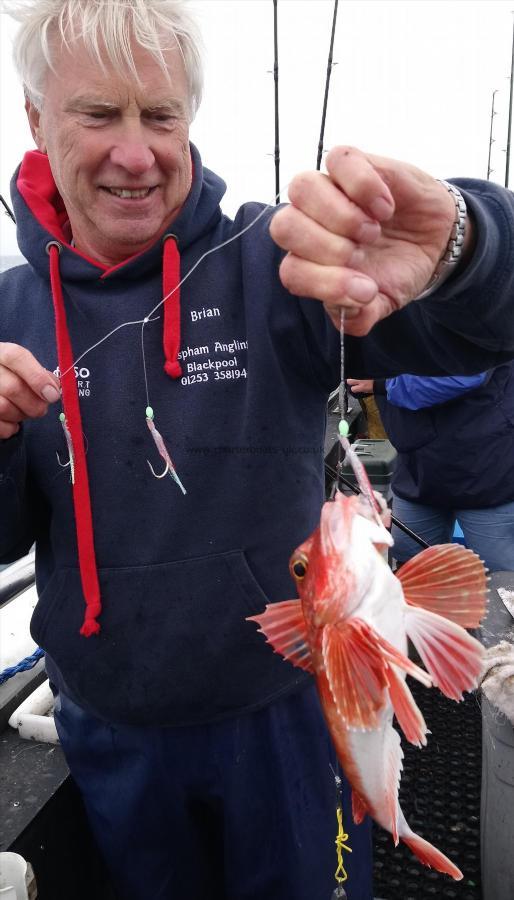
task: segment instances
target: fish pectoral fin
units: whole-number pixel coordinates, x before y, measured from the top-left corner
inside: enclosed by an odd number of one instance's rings
[[[432,687],[432,679],[430,675],[401,652],[380,635],[376,632],[376,639],[387,663],[391,663],[401,669],[427,687]]]
[[[388,666],[389,693],[396,718],[407,740],[418,747],[426,745],[427,728],[423,717],[404,679],[399,675],[394,666]]]
[[[401,567],[397,576],[402,585],[405,598],[408,604],[430,610],[466,628],[477,628],[486,611],[487,591],[487,581],[486,570],[480,558],[472,551],[457,544],[443,544],[427,548]]]
[[[347,726],[368,730],[378,726],[377,712],[384,705],[384,692],[388,685],[385,661],[378,645],[376,633],[365,621],[357,619],[352,619],[344,623],[324,625],[322,637],[322,652],[328,683],[339,714]]]
[[[449,620],[428,610],[408,606],[405,615],[406,631],[432,678],[433,683],[448,697],[455,700],[462,700],[462,690],[470,691],[476,688],[479,675],[482,671],[484,651],[483,646],[460,626]]]
[[[307,629],[300,598],[266,605],[265,612],[259,615],[248,617],[246,621],[254,621],[260,626],[260,630],[276,652],[280,654],[294,665],[314,674],[309,643],[308,644]]]
[[[365,817],[368,811],[366,804],[359,793],[354,789],[352,789],[352,815],[354,823],[357,825],[361,824]]]

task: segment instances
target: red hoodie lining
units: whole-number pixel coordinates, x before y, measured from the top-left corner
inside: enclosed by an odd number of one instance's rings
[[[140,251],[115,266],[110,267],[77,250],[66,238],[64,229],[69,220],[64,204],[55,184],[47,155],[38,150],[26,152],[20,167],[17,182],[18,191],[37,220],[47,232],[58,241],[88,262],[103,270],[101,279],[140,255]]]
[[[56,187],[47,155],[38,150],[25,152],[17,178],[17,188],[33,215],[42,226],[48,232],[58,241],[90,263],[105,271],[107,267],[101,263],[76,250],[65,237],[64,227],[70,221],[61,196]]]
[[[146,251],[139,251],[116,265],[110,267],[77,250],[66,238],[64,228],[69,220],[62,198],[57,190],[47,155],[38,150],[32,150],[25,153],[18,173],[17,184],[18,191],[37,220],[54,238],[85,260],[103,270],[101,278],[107,277]],[[191,173],[194,178],[194,165]]]

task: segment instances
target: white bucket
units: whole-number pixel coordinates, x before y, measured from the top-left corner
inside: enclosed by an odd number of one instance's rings
[[[23,857],[13,852],[0,852],[0,900],[28,900],[29,897],[26,884],[27,868],[27,863]]]

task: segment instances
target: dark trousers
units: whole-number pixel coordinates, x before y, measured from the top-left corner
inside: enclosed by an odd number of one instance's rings
[[[330,900],[335,887],[337,818],[334,776],[335,758],[313,687],[257,711],[215,724],[181,728],[136,727],[107,724],[89,715],[62,693],[56,700],[56,724],[70,770],[83,795],[91,827],[123,900]],[[372,900],[371,831],[369,821],[356,828],[351,819],[350,790],[343,784],[343,819],[353,853],[343,855],[349,878],[344,886],[349,900]]]

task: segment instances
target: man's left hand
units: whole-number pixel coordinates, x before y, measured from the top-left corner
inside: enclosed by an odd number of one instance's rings
[[[446,249],[455,219],[455,204],[453,198],[442,184],[429,175],[408,164],[367,154],[350,147],[336,147],[326,157],[328,175],[309,171],[294,178],[289,187],[290,205],[278,211],[272,219],[270,233],[276,243],[288,252],[280,267],[280,277],[284,286],[295,295],[320,299],[337,328],[340,324],[341,310],[345,312],[345,330],[350,334],[361,336],[367,334],[376,322],[406,305],[424,290]],[[463,258],[472,246],[471,226],[468,222]]]

